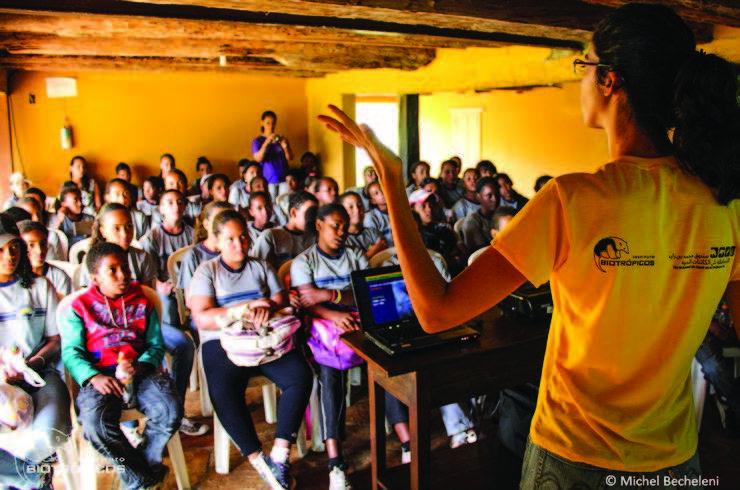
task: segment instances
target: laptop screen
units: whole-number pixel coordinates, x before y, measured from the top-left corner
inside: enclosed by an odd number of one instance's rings
[[[391,323],[396,323],[416,321],[416,319],[402,274],[398,271],[377,274],[364,277],[365,284],[373,318],[373,322],[376,326]]]

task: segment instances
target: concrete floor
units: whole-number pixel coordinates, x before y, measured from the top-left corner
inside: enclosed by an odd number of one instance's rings
[[[433,464],[444,477],[450,467],[463,474],[455,482],[464,482],[464,488],[487,489],[516,489],[522,462],[499,445],[494,421],[485,421],[483,426],[484,435],[478,443],[451,450],[440,418],[437,414],[432,423]],[[231,471],[227,476],[214,473],[212,419],[201,417],[197,393],[189,393],[186,405],[186,413],[211,427],[209,433],[200,437],[181,436],[192,488],[199,490],[222,490],[263,489],[267,488],[245,458],[240,455],[232,444],[230,461]],[[720,477],[720,488],[740,489],[740,467],[737,463],[737,456],[740,452],[740,440],[728,438],[722,431],[717,410],[708,398],[701,429],[699,449],[704,477]],[[363,386],[353,388],[353,401],[347,412],[347,440],[345,447],[350,467],[349,476],[355,490],[370,489],[370,447],[368,421],[367,381],[363,378]],[[309,490],[328,488],[327,457],[325,452],[309,452],[304,458],[298,459],[294,448],[291,458],[293,475],[297,482],[297,488]],[[250,388],[246,394],[257,429],[266,450],[271,448],[275,426],[265,422],[260,388]],[[390,435],[388,446],[388,464],[393,465],[400,463],[400,445],[395,435]],[[118,490],[118,481],[111,475],[101,474],[98,480],[99,490]],[[171,473],[164,482],[163,490],[177,490],[174,477]],[[54,487],[58,490],[66,488],[57,474]],[[435,479],[435,488],[448,488],[452,486]],[[465,467],[473,465],[478,469],[467,474]]]

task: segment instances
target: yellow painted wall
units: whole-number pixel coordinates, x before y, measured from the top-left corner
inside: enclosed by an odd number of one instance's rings
[[[21,171],[21,159],[29,180],[49,193],[56,193],[61,183],[68,179],[69,158],[77,154],[85,156],[100,185],[113,177],[115,165],[122,160],[132,166],[136,184],[149,175],[158,174],[159,156],[167,151],[175,156],[178,165],[191,180],[195,174],[194,162],[203,154],[214,164],[214,170],[238,179],[237,161],[242,158],[251,158],[251,140],[259,134],[260,114],[269,108],[278,114],[278,131],[288,138],[296,156],[291,163],[295,165],[308,144],[306,83],[303,79],[238,75],[219,75],[200,73],[169,73],[95,72],[54,74],[37,72],[17,72],[11,80],[12,105],[19,153],[14,147],[14,168]],[[63,99],[47,99],[44,79],[49,76],[76,76],[78,97]],[[66,114],[73,126],[75,147],[66,151],[61,150],[60,132]],[[28,94],[35,94],[36,104],[29,104]]]

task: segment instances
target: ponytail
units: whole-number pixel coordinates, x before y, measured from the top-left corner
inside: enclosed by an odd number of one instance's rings
[[[686,61],[677,75],[674,88],[675,108],[675,129],[673,139],[675,154],[679,164],[686,172],[697,176],[714,192],[720,204],[726,205],[734,199],[740,198],[740,110],[738,106],[737,73],[730,63],[718,56],[698,51]]]

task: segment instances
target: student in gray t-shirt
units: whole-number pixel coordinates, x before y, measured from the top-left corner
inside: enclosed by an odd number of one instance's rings
[[[493,214],[499,206],[499,193],[497,181],[491,177],[483,177],[476,183],[476,190],[477,198],[480,203],[480,209],[473,213],[463,218],[458,226],[460,231],[460,236],[469,252],[473,252],[481,248],[488,246],[492,240],[491,231],[493,227]]]
[[[360,195],[352,191],[347,191],[339,197],[339,201],[347,211],[349,218],[349,222],[348,233],[346,241],[347,246],[361,249],[367,255],[368,259],[384,249],[389,248],[385,238],[378,229],[364,226],[364,218],[365,212]]]
[[[313,319],[309,344],[320,370],[319,376],[322,410],[322,436],[327,442],[331,488],[344,488],[348,486],[346,472],[347,466],[343,458],[342,443],[344,439],[345,417],[344,402],[346,394],[346,374],[348,367],[342,369],[338,367],[362,363],[361,359],[343,358],[343,364],[336,363],[340,335],[360,328],[350,276],[352,271],[363,269],[368,266],[368,259],[361,250],[345,246],[350,216],[342,205],[332,203],[319,206],[315,224],[319,242],[294,258],[291,267],[291,285],[300,292],[293,305],[306,308],[313,318],[326,320],[331,323],[335,336],[324,330],[317,330],[323,323]],[[402,443],[408,440],[407,412],[397,399],[386,397],[387,417],[397,432]]]
[[[252,248],[253,256],[267,261],[277,270],[285,263],[299,254],[315,243],[315,233],[306,229],[306,213],[317,206],[317,199],[310,193],[306,191],[301,191],[294,194],[290,197],[289,213],[290,215],[288,224],[283,227],[267,230]]]
[[[250,255],[253,255],[254,246],[266,231],[275,227],[273,219],[272,221],[274,208],[269,192],[259,191],[251,194],[249,200],[248,212],[252,220],[248,222],[248,229],[252,246],[250,250]]]
[[[188,302],[201,337],[202,362],[214,410],[229,436],[263,478],[270,482],[272,488],[281,488],[276,480],[291,481],[287,463],[290,450],[303,418],[312,387],[313,375],[299,348],[290,348],[278,358],[255,366],[236,365],[225,352],[219,339],[219,326],[215,319],[221,317],[230,322],[245,319],[259,326],[288,305],[288,294],[280,283],[274,270],[268,263],[248,256],[250,244],[245,220],[238,211],[229,210],[219,213],[213,220],[212,228],[222,255],[203,263],[197,268],[191,281]],[[264,375],[281,389],[274,443],[269,457],[264,454],[244,394],[250,378],[255,375]]]
[[[104,196],[106,203],[118,203],[124,205],[130,210],[133,224],[134,224],[134,239],[140,239],[149,231],[151,218],[139,210],[133,207],[133,199],[130,192],[130,187],[126,181],[119,178],[115,178],[108,182]]]
[[[389,247],[393,247],[393,239],[386,201],[379,183],[375,182],[370,184],[367,188],[372,204],[377,207],[364,215],[364,226],[370,228],[376,228],[383,234]]]
[[[49,231],[42,223],[28,220],[25,220],[18,223],[18,227],[22,238],[26,244],[28,250],[28,254],[34,273],[40,276],[45,277],[51,282],[60,298],[69,295],[72,291],[72,282],[69,276],[61,269],[46,262],[46,257],[49,249],[49,245],[48,241]]]

